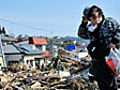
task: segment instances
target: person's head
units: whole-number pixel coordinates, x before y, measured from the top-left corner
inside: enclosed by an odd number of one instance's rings
[[[94,25],[100,23],[102,20],[103,13],[101,9],[98,7],[94,5],[89,9],[88,18],[88,20],[92,22],[90,23]]]

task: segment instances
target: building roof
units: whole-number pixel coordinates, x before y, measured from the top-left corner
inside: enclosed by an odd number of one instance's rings
[[[23,58],[21,57],[24,55],[31,56],[36,55],[40,57],[43,57],[43,52],[39,51],[41,50],[34,49],[36,50],[32,49],[32,48],[29,44],[27,45],[22,45],[8,44],[10,45],[3,46],[3,50],[5,55],[5,59],[8,61],[18,61]]]
[[[27,40],[26,41],[22,41],[15,44],[17,45],[28,44],[29,44],[29,41]]]
[[[46,39],[44,38],[32,37],[30,37],[29,40],[29,44],[42,45],[47,45],[48,44]]]
[[[9,36],[7,35],[3,35],[5,34],[1,35],[2,42],[3,41],[9,42],[13,42],[17,41],[17,39]]]
[[[33,48],[28,44],[22,45],[17,45],[12,44],[4,46],[3,47],[4,53],[8,55],[22,54],[29,55],[39,55],[43,54],[43,52],[39,50],[35,49],[31,49]]]
[[[24,44],[22,45],[18,45],[19,50],[25,54],[30,55],[39,55],[43,54],[43,52],[37,49],[33,49],[29,44]]]
[[[5,54],[21,54],[21,52],[12,44],[4,46],[3,45],[3,50]]]

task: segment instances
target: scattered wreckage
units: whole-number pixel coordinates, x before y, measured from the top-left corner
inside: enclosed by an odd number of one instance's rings
[[[70,90],[88,90],[88,88],[91,88],[90,85],[88,78],[89,77],[85,76],[86,73],[86,76],[89,69],[90,63],[90,57],[88,56],[85,57],[77,60],[74,60],[69,57],[69,58],[64,57],[66,54],[67,56],[71,55],[65,52],[61,51],[60,53],[59,51],[59,56],[56,58],[51,59],[53,60],[47,60],[47,65],[45,65],[43,64],[41,69],[40,70],[31,68],[27,68],[25,64],[24,63],[16,64],[15,64],[11,67],[3,68],[1,72],[0,73],[0,89],[7,90],[38,90],[42,89],[47,90],[51,89],[56,90],[56,89],[63,90],[61,89]]]

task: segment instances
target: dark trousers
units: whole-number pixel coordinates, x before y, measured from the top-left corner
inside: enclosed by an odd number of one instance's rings
[[[115,77],[112,84],[110,85],[112,86],[109,86],[105,84],[104,84],[101,82],[97,81],[98,83],[99,89],[102,90],[117,90],[118,88],[117,81],[117,77]],[[90,76],[89,77],[90,82],[92,82],[96,79],[94,77]]]
[[[98,85],[100,90],[117,90],[118,88],[117,81],[117,77],[115,77],[111,86],[108,86],[104,84],[105,85],[101,84],[98,80]]]
[[[110,70],[106,64],[105,60],[99,62],[93,61],[93,65],[91,67],[89,72],[93,75],[94,75],[95,80],[98,82],[98,87],[99,85],[100,90],[117,90],[118,89],[117,82],[117,78],[113,73],[111,69]]]

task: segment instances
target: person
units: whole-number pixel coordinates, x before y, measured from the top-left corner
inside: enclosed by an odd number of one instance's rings
[[[105,55],[106,57],[109,53],[111,48],[115,48],[119,49],[120,47],[120,26],[117,21],[110,17],[105,17],[103,13],[102,9],[95,5],[92,6],[88,8],[88,7],[84,9],[84,14],[82,18],[82,21],[79,27],[78,32],[78,36],[84,39],[89,39],[90,41],[90,43],[87,48],[90,55],[92,59],[92,64],[90,68],[89,72],[93,77],[94,75],[94,79],[98,82],[98,87],[99,85],[100,90],[117,90],[118,86],[117,85],[117,78],[110,68],[107,65],[105,61]]]

